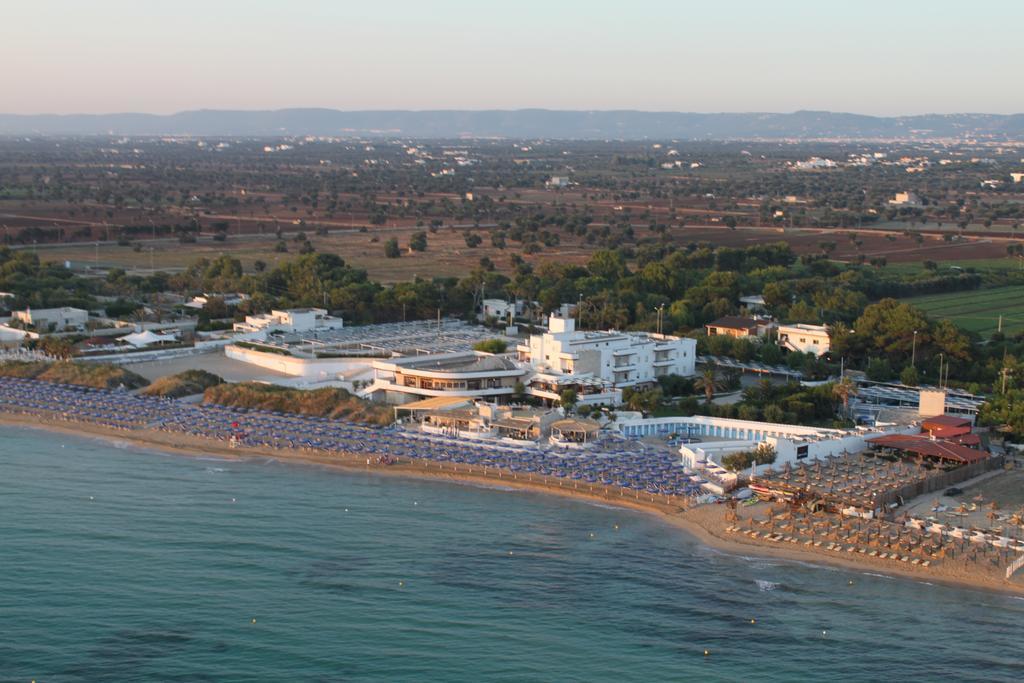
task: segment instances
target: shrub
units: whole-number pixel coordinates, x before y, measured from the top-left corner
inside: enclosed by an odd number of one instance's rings
[[[474,344],[473,348],[478,351],[496,354],[504,353],[507,349],[507,343],[503,340],[495,338],[481,341]]]

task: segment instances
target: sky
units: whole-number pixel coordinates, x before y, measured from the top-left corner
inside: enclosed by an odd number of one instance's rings
[[[1024,1],[1015,0],[970,3],[959,0],[816,0],[619,0],[287,0],[282,2],[221,0],[3,0],[0,37],[0,113],[168,113],[192,109],[274,109],[292,107],[326,107],[340,109],[628,109],[695,112],[828,110],[880,115],[969,112],[1023,113]]]

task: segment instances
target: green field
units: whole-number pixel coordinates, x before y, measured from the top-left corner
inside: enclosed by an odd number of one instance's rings
[[[972,270],[982,274],[1024,270],[1024,261],[1014,257],[1007,257],[1003,258],[946,260],[936,260],[937,273],[946,273],[950,267],[956,267]],[[897,274],[918,274],[926,271],[923,262],[896,262],[887,264],[884,268],[886,272]]]
[[[979,333],[986,338],[998,330],[1000,316],[1002,316],[1002,331],[1007,334],[1024,333],[1024,286],[1011,286],[988,289],[982,289],[965,292],[955,292],[907,298],[901,300],[925,311],[932,319],[947,319],[965,330]]]

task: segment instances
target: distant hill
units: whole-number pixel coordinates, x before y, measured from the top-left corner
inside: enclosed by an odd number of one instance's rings
[[[800,111],[792,113],[702,113],[623,111],[561,111],[537,109],[476,111],[454,110],[414,111],[342,111],[327,109],[284,109],[272,111],[195,110],[166,115],[132,113],[93,115],[20,115],[0,114],[0,135],[106,135],[282,136],[287,135],[362,136],[404,136],[422,138],[489,137],[587,139],[655,139],[846,138],[933,138],[979,136],[1010,140],[1024,140],[1024,115],[961,114],[882,117],[815,111]]]

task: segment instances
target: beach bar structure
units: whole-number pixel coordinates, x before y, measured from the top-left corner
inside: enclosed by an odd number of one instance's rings
[[[600,429],[600,424],[593,420],[578,418],[567,418],[551,423],[551,442],[559,445],[580,446],[596,440]]]
[[[929,460],[945,468],[968,465],[990,458],[990,453],[956,443],[922,435],[894,434],[866,439],[872,448],[887,454],[910,455]]]

